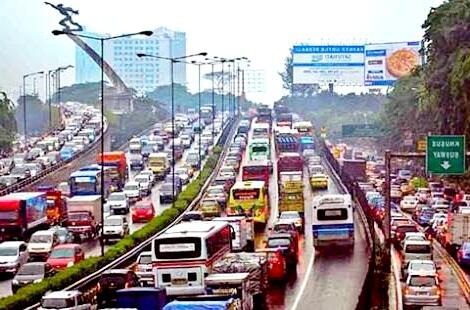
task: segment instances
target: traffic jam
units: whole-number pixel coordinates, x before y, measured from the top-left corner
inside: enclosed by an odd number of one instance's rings
[[[466,290],[464,280],[458,278],[462,276],[468,279],[470,262],[470,196],[457,188],[454,184],[438,177],[428,178],[412,170],[418,163],[397,160],[392,167],[390,190],[391,204],[390,233],[391,241],[395,249],[392,253],[392,261],[396,261],[403,306],[408,309],[425,306],[446,306],[464,309],[467,305],[464,294]],[[341,163],[341,169],[354,179],[363,192],[377,224],[381,229],[385,229],[385,200],[384,196],[385,182],[385,165],[384,160],[362,149],[352,149],[345,144],[329,145],[331,152]]]
[[[285,107],[276,106],[274,112],[265,105],[242,116],[225,147],[218,167],[194,208],[183,213],[179,221],[156,236],[147,250],[140,253],[136,261],[124,269],[108,269],[102,273],[96,286],[90,291],[54,291],[42,296],[41,305],[43,309],[64,309],[72,305],[85,309],[97,307],[152,309],[206,309],[212,305],[218,309],[252,309],[267,308],[266,299],[271,287],[282,287],[297,270],[306,233],[312,235],[313,245],[317,250],[330,245],[354,247],[354,226],[351,196],[344,194],[324,194],[330,182],[320,156],[315,151],[312,123],[300,120]],[[204,107],[200,123],[196,113],[177,114],[175,132],[171,122],[155,124],[149,135],[131,138],[127,151],[114,151],[97,154],[95,163],[85,166],[70,174],[65,187],[43,186],[36,192],[18,192],[0,198],[0,209],[5,219],[15,215],[16,221],[0,220],[1,231],[11,232],[0,245],[1,269],[11,275],[11,289],[13,293],[31,283],[36,283],[97,253],[89,253],[87,243],[101,238],[108,245],[138,229],[171,204],[182,190],[198,173],[216,141],[214,134],[219,134],[230,116],[218,114],[213,123],[211,107]],[[309,212],[311,227],[306,227],[305,206],[313,209]],[[101,192],[105,192],[105,205],[101,208]],[[22,240],[11,240],[20,235]],[[305,205],[312,200],[312,206]]]

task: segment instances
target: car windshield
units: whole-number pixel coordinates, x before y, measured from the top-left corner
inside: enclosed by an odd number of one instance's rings
[[[411,276],[409,285],[415,287],[431,287],[437,284],[436,283],[435,277],[431,276]]]
[[[50,235],[33,235],[30,240],[29,243],[51,243],[52,241],[52,236]]]
[[[290,244],[290,239],[286,238],[274,238],[268,240],[268,247],[272,248],[275,247],[288,247]]]
[[[74,255],[74,249],[72,248],[58,248],[60,249],[55,249],[51,252],[50,257],[53,258],[64,258],[73,257]]]
[[[74,221],[87,220],[89,219],[89,215],[86,213],[72,213],[68,215],[69,219],[69,220]]]
[[[0,256],[17,256],[18,250],[18,248],[14,247],[0,247]]]
[[[104,221],[104,225],[107,226],[121,226],[122,224],[122,219],[114,218],[106,218]]]
[[[138,185],[125,185],[124,190],[130,191],[134,190],[138,190],[139,189]]]
[[[39,275],[44,274],[44,265],[42,264],[24,264],[19,270],[17,274],[18,275]]]
[[[137,177],[133,180],[136,182],[141,183],[146,183],[148,182],[148,178],[144,176],[139,176],[141,177]]]
[[[42,309],[43,308],[48,309],[58,309],[73,308],[74,306],[74,302],[72,298],[66,298],[68,299],[62,298],[43,298],[41,302]]]
[[[151,255],[142,255],[139,257],[138,264],[151,264],[152,262],[152,260]]]
[[[120,194],[114,193],[112,194],[108,197],[108,201],[122,201],[126,199],[126,197],[124,193],[118,193]]]
[[[161,187],[160,191],[171,191],[173,190],[173,186],[170,182],[170,184],[163,184]]]
[[[152,206],[149,204],[144,204],[140,203],[142,204],[137,204],[133,206],[133,208],[138,209],[152,209]]]

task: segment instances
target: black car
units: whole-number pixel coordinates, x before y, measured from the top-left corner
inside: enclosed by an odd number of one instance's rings
[[[178,186],[172,186],[174,185],[170,182],[166,182],[164,183],[163,183],[160,189],[160,203],[169,203],[173,202],[174,198],[175,197],[179,195],[180,190]],[[173,189],[174,191],[175,196],[173,196]]]
[[[132,287],[139,287],[139,280],[137,276],[134,271],[126,269],[110,269],[103,272],[99,280],[97,287],[97,301],[99,306],[106,305],[113,305],[117,299],[116,292],[121,289]]]
[[[44,279],[53,275],[54,271],[48,263],[44,262],[31,262],[25,264],[21,266],[17,273],[11,282],[12,288],[12,292],[15,293],[20,288],[28,284],[41,282]]]

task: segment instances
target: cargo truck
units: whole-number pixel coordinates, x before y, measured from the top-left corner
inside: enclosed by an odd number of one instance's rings
[[[303,180],[302,171],[284,171],[279,173],[279,213],[286,211],[297,211],[303,218],[304,210]]]
[[[298,153],[294,153],[290,152],[288,153],[282,153],[280,154],[277,162],[278,176],[281,172],[288,171],[299,171],[303,172],[303,161],[302,156]]]
[[[46,211],[47,215],[47,221],[49,225],[61,225],[65,221],[67,217],[67,213],[66,202],[62,196],[62,192],[56,189],[51,186],[39,186],[37,189],[38,191],[46,193],[47,203],[47,207]]]
[[[82,236],[89,240],[95,238],[97,235],[99,230],[99,226],[102,220],[101,199],[101,195],[89,195],[87,196],[75,196],[67,200],[68,214],[68,218],[65,224],[69,231],[73,234],[75,239],[81,240]]]
[[[275,139],[275,145],[276,153],[279,154],[287,152],[298,152],[299,150],[299,143],[298,139],[294,134],[290,133],[278,133]]]
[[[128,176],[127,162],[125,152],[121,151],[115,151],[113,152],[106,152],[98,154],[96,159],[97,163],[104,166],[108,168],[109,172],[107,175],[112,179],[108,181],[116,186],[117,186],[118,191],[121,191],[125,183]]]
[[[470,241],[470,214],[466,213],[449,213],[447,224],[439,228],[438,227],[437,238],[440,242],[448,251],[451,255],[455,255],[458,250],[465,241]]]
[[[233,230],[234,235],[232,238],[232,252],[237,252],[244,251],[253,252],[255,247],[254,244],[254,223],[253,218],[242,216],[230,216],[226,217],[217,217],[212,219],[212,221],[224,221],[229,223]]]
[[[351,179],[356,181],[361,182],[367,181],[366,168],[366,161],[364,160],[348,159],[344,159],[340,161],[341,169],[341,174],[348,174],[351,178]]]
[[[45,192],[19,192],[6,195],[0,198],[0,240],[27,240],[35,231],[47,228],[47,200]]]

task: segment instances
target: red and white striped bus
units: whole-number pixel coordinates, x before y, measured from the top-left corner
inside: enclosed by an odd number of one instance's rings
[[[205,276],[211,272],[213,264],[227,253],[231,252],[231,245],[232,235],[230,226],[227,222],[221,221],[192,221],[190,222],[182,222],[170,228],[152,242],[152,257],[153,271],[155,282],[155,286],[159,288],[166,288],[167,295],[175,296],[204,294],[204,281]]]

